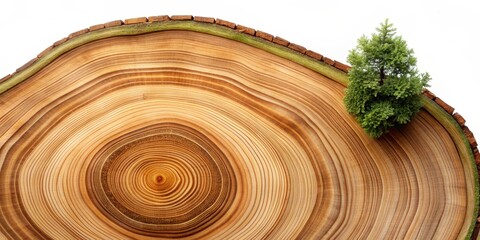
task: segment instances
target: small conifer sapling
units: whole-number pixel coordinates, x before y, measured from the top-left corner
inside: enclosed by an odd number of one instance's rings
[[[413,50],[408,48],[406,41],[396,34],[396,29],[386,19],[371,37],[362,36],[358,41],[357,47],[351,50],[347,62],[352,66],[348,74],[349,80],[344,101],[348,112],[354,115],[359,123],[370,136],[377,138],[393,127],[407,123],[412,119],[422,106],[421,101],[421,92],[428,84],[430,77],[428,73],[419,73],[416,65],[417,61],[413,54]]]

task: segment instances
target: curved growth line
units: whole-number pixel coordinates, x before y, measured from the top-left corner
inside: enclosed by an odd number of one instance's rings
[[[175,30],[191,31],[209,34],[244,43],[256,48],[261,49],[273,54],[292,61],[321,74],[345,86],[349,83],[347,73],[350,67],[342,63],[334,61],[315,52],[276,36],[219,19],[184,15],[180,16],[159,16],[128,19],[124,21],[119,20],[94,26],[72,33],[68,37],[58,41],[46,49],[35,58],[20,68],[14,73],[3,78],[0,82],[0,94],[7,91],[36,73],[63,54],[82,45],[99,40],[119,36],[129,36],[162,31]],[[474,204],[474,212],[465,220],[464,225],[469,225],[466,235],[471,237],[474,227],[476,232],[480,229],[480,225],[475,226],[479,205],[479,190],[478,175],[476,163],[480,163],[480,157],[475,139],[471,136],[467,136],[469,132],[468,128],[457,118],[452,117],[453,111],[446,105],[438,104],[441,100],[427,90],[423,96],[424,109],[434,116],[446,129],[454,141],[462,161],[469,186],[468,191],[469,202]]]
[[[60,40],[52,46],[46,49],[47,53],[41,53],[38,57],[33,59],[12,75],[7,77],[0,85],[0,94],[6,91],[31,76],[50,63],[59,56],[77,47],[94,41],[117,36],[125,36],[136,35],[154,32],[173,30],[179,30],[192,31],[210,34],[244,43],[298,63],[308,68],[318,72],[344,85],[347,85],[347,78],[344,73],[348,70],[347,66],[338,62],[325,58],[319,54],[309,51],[298,45],[290,43],[286,46],[283,46],[272,41],[268,41],[268,37],[261,38],[259,34],[250,35],[239,31],[232,31],[232,29],[218,24],[212,24],[196,21],[174,20],[172,21],[164,21],[146,22],[126,25],[121,22],[117,25],[93,30],[87,29],[79,31],[82,34],[73,33],[67,38]],[[306,58],[307,53],[312,56]]]

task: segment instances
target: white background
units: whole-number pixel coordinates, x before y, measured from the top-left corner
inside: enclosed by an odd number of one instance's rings
[[[407,42],[409,47],[414,49],[420,71],[429,72],[432,77],[430,90],[454,107],[467,120],[467,124],[480,141],[480,114],[477,108],[480,101],[479,76],[477,72],[480,53],[480,3],[473,0],[439,1],[406,0],[390,1],[373,0],[351,1],[308,1],[304,0],[290,1],[255,1],[245,0],[232,2],[228,1],[183,1],[175,0],[163,1],[119,0],[113,1],[91,0],[73,1],[46,0],[38,1],[19,0],[11,1],[6,0],[0,2],[0,78],[11,73],[49,46],[71,33],[98,24],[121,19],[162,15],[189,15],[219,18],[269,33],[278,36],[339,61],[345,63],[349,50],[355,47],[357,39],[363,35],[370,35],[381,22],[388,17]]]

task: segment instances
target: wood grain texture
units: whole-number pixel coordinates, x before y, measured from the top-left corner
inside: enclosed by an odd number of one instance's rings
[[[274,239],[446,239],[463,238],[467,235],[475,207],[471,195],[473,187],[454,140],[434,116],[424,110],[408,125],[377,140],[370,139],[345,110],[343,104],[344,86],[321,74],[288,60],[243,43],[203,33],[187,31],[165,31],[133,36],[118,36],[87,43],[63,54],[29,78],[0,95],[0,236],[9,239],[143,239],[147,238]]]

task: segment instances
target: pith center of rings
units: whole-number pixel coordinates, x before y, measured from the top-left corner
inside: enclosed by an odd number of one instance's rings
[[[207,137],[195,129],[181,125],[173,124],[161,124],[129,133],[114,140],[97,156],[91,168],[89,193],[97,207],[115,222],[122,223],[121,226],[141,234],[160,236],[176,236],[176,232],[181,236],[186,231],[199,231],[217,220],[229,207],[235,196],[236,182],[229,161],[221,150]]]

